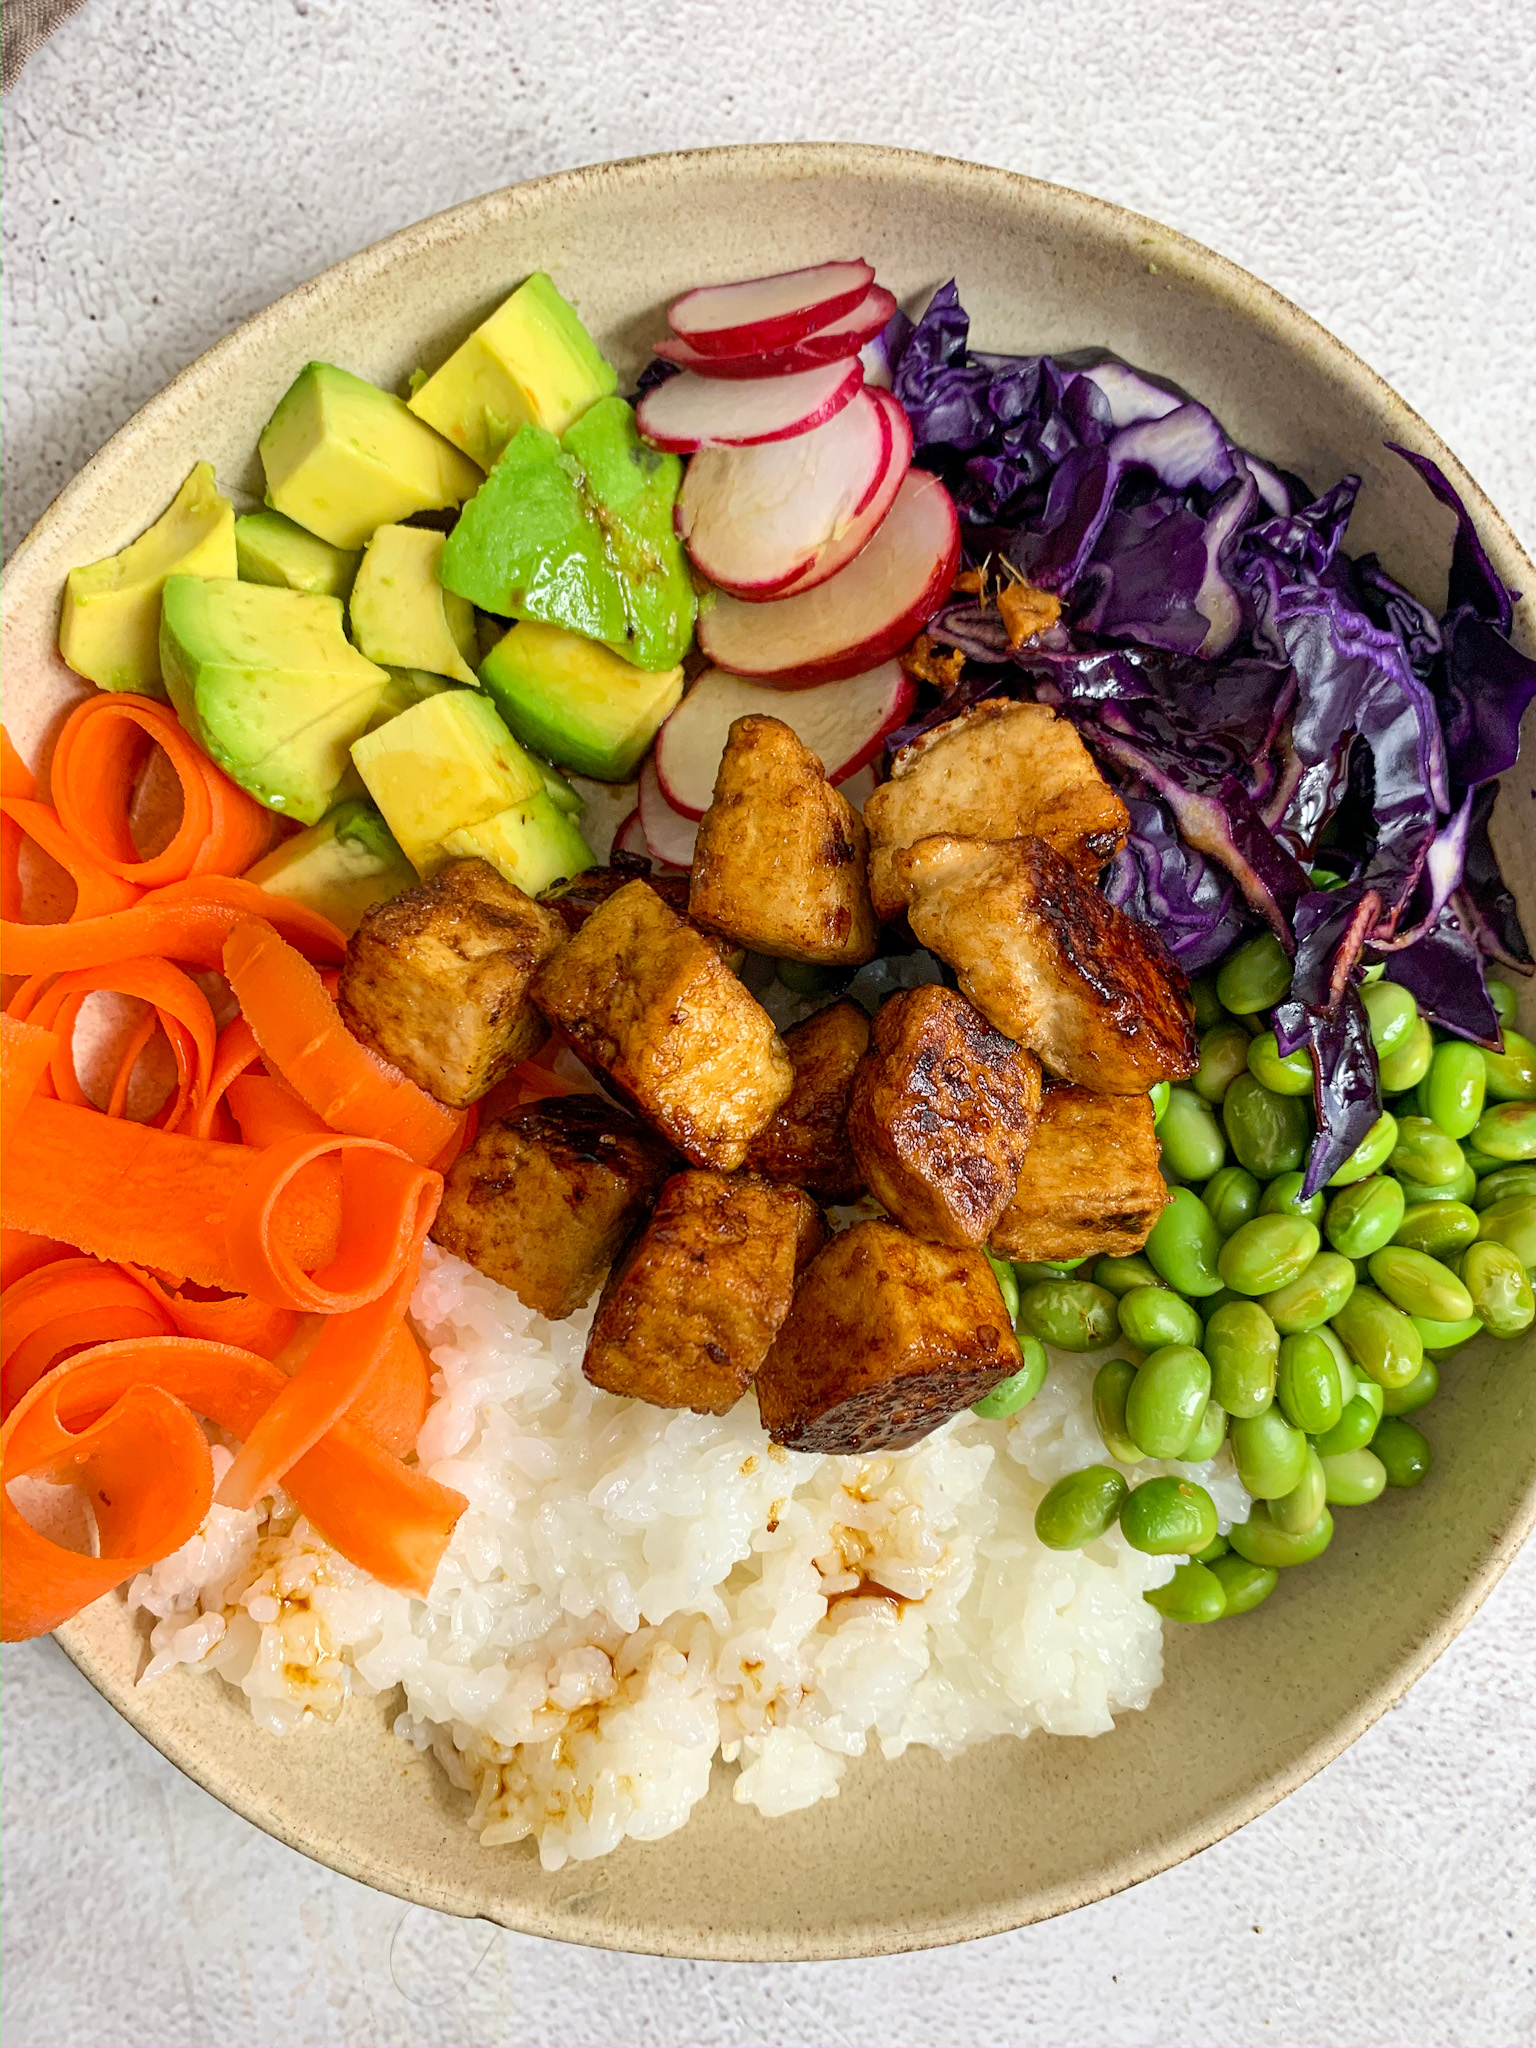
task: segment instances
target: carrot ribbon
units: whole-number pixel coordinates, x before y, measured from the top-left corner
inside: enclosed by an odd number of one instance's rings
[[[24,1394],[70,1351],[112,1339],[171,1333],[176,1327],[171,1317],[136,1280],[120,1269],[90,1258],[73,1257],[45,1266],[6,1289],[0,1300],[0,1419],[7,1415]]]
[[[132,907],[67,923],[31,924],[7,920],[0,924],[0,956],[5,972],[26,975],[100,966],[153,955],[201,968],[221,969],[224,942],[235,927],[251,917],[264,918],[309,958],[333,963],[345,957],[346,938],[331,922],[293,899],[275,896],[248,881],[216,876],[196,876],[144,893]]]
[[[200,1108],[208,1087],[218,1038],[209,999],[189,976],[166,960],[149,958],[63,973],[42,992],[26,995],[26,1021],[57,1032],[59,1043],[51,1062],[53,1091],[60,1100],[82,1106],[88,1101],[76,1075],[71,1044],[80,1011],[89,993],[105,990],[142,998],[153,1008],[123,1046],[106,1114],[121,1116],[131,1072],[159,1021],[176,1060],[178,1078],[175,1099],[153,1121],[162,1128],[175,1129]]]

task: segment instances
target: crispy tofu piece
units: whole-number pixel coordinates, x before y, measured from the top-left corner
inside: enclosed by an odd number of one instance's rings
[[[891,1222],[865,1222],[836,1236],[810,1265],[756,1381],[761,1420],[773,1441],[794,1449],[823,1453],[863,1453],[912,1445],[1020,1366],[1020,1351],[995,1277],[983,1252],[922,1241]]]
[[[722,961],[710,941],[676,915],[644,881],[634,881],[618,890],[594,912],[534,980],[533,997],[547,1018],[565,1029],[582,1059],[608,1077],[693,1164],[732,1172],[741,1165],[748,1146],[790,1094],[794,1070],[768,1015]]]
[[[1130,827],[1126,806],[1105,781],[1071,723],[1045,706],[989,699],[914,740],[893,757],[890,779],[876,788],[862,809],[870,840],[869,881],[876,914],[892,921],[906,908],[905,892],[894,865],[894,853],[926,837],[938,834],[985,840],[1041,837],[1075,867],[1092,877],[1121,848]]]
[[[786,1032],[783,1041],[794,1070],[793,1090],[787,1101],[749,1148],[745,1168],[773,1181],[794,1183],[826,1201],[849,1202],[864,1191],[864,1178],[849,1143],[847,1127],[849,1097],[855,1071],[870,1042],[869,1017],[859,1004],[846,998],[825,1007]]]
[[[577,932],[596,908],[628,883],[637,880],[645,881],[677,915],[686,917],[689,883],[686,873],[662,874],[652,872],[650,861],[644,856],[619,852],[611,854],[609,866],[589,869],[575,877],[557,882],[541,894],[539,901],[560,916],[568,933]]]
[[[984,1246],[1014,1192],[1038,1115],[1042,1085],[1039,1060],[992,1027],[965,997],[945,987],[928,985],[892,996],[876,1014],[871,1045],[854,1076],[848,1115],[848,1139],[870,1191],[899,1222],[918,1236],[953,1246]]]
[[[1122,913],[1045,841],[1027,838],[997,844],[935,835],[895,855],[894,867],[909,898],[908,918],[919,941],[955,968],[962,988],[993,1026],[1035,1052],[1050,1073],[1098,1093],[1143,1093],[1160,1079],[1179,1080],[1195,1071],[1197,1054],[1188,984],[1152,928]]]
[[[586,1302],[676,1164],[675,1154],[637,1120],[598,1095],[574,1095],[531,1103],[482,1128],[448,1173],[442,1203],[431,1232],[433,1240],[511,1290],[526,1305],[555,1321],[569,1315]]]
[[[992,1234],[992,1250],[1008,1260],[1061,1261],[1094,1255],[1122,1257],[1141,1249],[1169,1196],[1159,1170],[1159,1147],[1150,1100],[1143,1096],[1111,1096],[1059,1085],[1045,1092],[1040,1118],[1013,1197]]]
[[[859,814],[827,780],[820,761],[784,721],[753,714],[733,721],[715,783],[713,801],[700,824],[691,874],[689,916],[698,923],[767,956],[835,966],[855,966],[875,957],[877,931],[866,882],[867,835]]]
[[[337,994],[341,1016],[353,1034],[443,1104],[461,1108],[479,1099],[506,1073],[541,1047],[548,1031],[528,992],[537,967],[563,943],[566,931],[559,918],[524,894],[482,859],[465,859],[446,866],[434,878],[368,911],[349,943]]]
[[[825,1241],[825,1227],[815,1203],[799,1189],[772,1185],[759,1178],[694,1170],[668,1180],[650,1218],[611,1273],[595,1317],[584,1360],[586,1378],[607,1391],[657,1405],[726,1414],[749,1388],[791,1304],[797,1274]]]

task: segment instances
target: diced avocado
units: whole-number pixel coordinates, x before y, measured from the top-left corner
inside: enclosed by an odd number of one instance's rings
[[[421,670],[406,668],[387,668],[388,680],[368,730],[374,730],[426,699],[443,693],[453,687],[444,677]]]
[[[351,589],[361,557],[358,550],[335,547],[276,511],[264,510],[237,518],[234,530],[240,580],[346,599]]]
[[[247,871],[247,879],[276,895],[286,896],[320,913],[350,937],[368,910],[415,885],[417,877],[374,806],[364,799],[350,799],[337,805],[318,823],[295,835]]]
[[[511,806],[544,791],[539,769],[509,732],[489,700],[476,691],[450,690],[422,701],[377,730],[357,739],[351,754],[369,792],[399,844],[420,875],[426,879],[452,857],[443,844],[455,830],[477,826]]]
[[[572,817],[557,806],[548,793],[542,790],[477,825],[457,830],[449,835],[445,847],[450,858],[480,857],[492,863],[506,879],[533,897],[559,880],[568,879],[598,864]]]
[[[334,802],[350,767],[350,747],[366,728],[389,678],[347,642],[339,599],[232,580],[174,576],[165,583],[159,648],[165,683],[179,720],[216,764],[261,802],[308,825],[318,821]]]
[[[442,675],[472,687],[477,683],[471,663],[478,655],[474,609],[466,599],[442,587],[437,572],[446,537],[434,530],[393,524],[379,527],[368,543],[350,596],[349,615],[353,641],[368,658],[384,665]]]
[[[232,505],[218,494],[212,465],[202,461],[194,467],[167,510],[145,532],[116,555],[71,571],[67,577],[59,630],[59,647],[66,664],[104,689],[165,696],[159,652],[160,600],[167,576],[234,577],[236,573],[235,521]]]
[[[616,371],[599,352],[574,311],[546,273],[536,271],[411,395],[410,408],[488,471],[521,426],[530,423],[562,435],[593,402],[616,391]]]
[[[530,755],[540,772],[546,792],[556,807],[574,817],[580,817],[586,809],[586,801],[570,782],[548,762],[535,755]]]
[[[377,527],[420,512],[456,506],[475,491],[482,479],[478,467],[413,414],[402,400],[333,365],[311,361],[277,405],[258,443],[267,479],[267,504],[340,549],[359,549]]]
[[[690,643],[697,602],[672,517],[681,475],[680,459],[645,447],[637,434],[633,410],[620,398],[599,399],[559,441],[541,427],[521,427],[448,537],[439,572],[444,585],[498,616],[544,621],[602,641],[643,670],[675,668]]]
[[[481,665],[480,680],[516,737],[557,763],[604,781],[627,781],[651,744],[661,723],[680,702],[684,681],[681,665],[660,673],[636,668],[603,644],[557,626],[529,621],[513,626]]]

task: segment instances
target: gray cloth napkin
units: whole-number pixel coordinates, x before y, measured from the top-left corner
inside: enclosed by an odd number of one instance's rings
[[[84,4],[84,0],[4,0],[0,12],[0,90],[8,92],[16,82],[24,65],[60,24]]]

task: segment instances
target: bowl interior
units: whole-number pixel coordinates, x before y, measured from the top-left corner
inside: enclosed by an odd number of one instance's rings
[[[220,1684],[181,1676],[136,1694],[139,1645],[118,1600],[103,1600],[60,1633],[70,1656],[151,1741],[230,1806],[310,1855],[405,1898],[543,1934],[641,1951],[762,1960],[878,1953],[998,1931],[1101,1897],[1194,1852],[1259,1812],[1355,1738],[1445,1646],[1488,1590],[1536,1515],[1536,1426],[1527,1389],[1533,1342],[1460,1353],[1431,1414],[1436,1469],[1421,1491],[1341,1516],[1330,1556],[1237,1626],[1167,1632],[1165,1687],[1107,1738],[991,1742],[946,1765],[927,1751],[854,1767],[838,1799],[771,1823],[732,1802],[726,1768],[682,1833],[548,1875],[529,1846],[485,1851],[465,1825],[467,1801],[388,1733],[388,1703],[353,1702],[338,1726],[268,1738]],[[258,498],[257,432],[300,365],[321,356],[390,386],[437,362],[533,267],[549,269],[626,375],[639,370],[668,299],[690,285],[862,251],[910,307],[956,275],[980,346],[1027,351],[1101,346],[1177,381],[1216,409],[1239,440],[1320,486],[1353,469],[1365,485],[1351,535],[1430,601],[1442,598],[1452,523],[1381,444],[1396,439],[1433,454],[1464,491],[1501,575],[1530,592],[1536,571],[1449,452],[1382,382],[1304,316],[1231,265],[1150,222],[1058,188],[958,163],[877,149],[783,145],[598,166],[485,197],[379,244],[282,300],[201,359],[124,428],[57,501],[7,567],[2,594],[7,727],[27,759],[42,761],[61,708],[78,690],[52,649],[65,570],[120,547],[167,503],[195,458],[212,459],[225,489]],[[1521,903],[1536,907],[1536,845],[1506,790],[1495,834]],[[1536,621],[1527,602],[1516,635],[1530,646]]]

